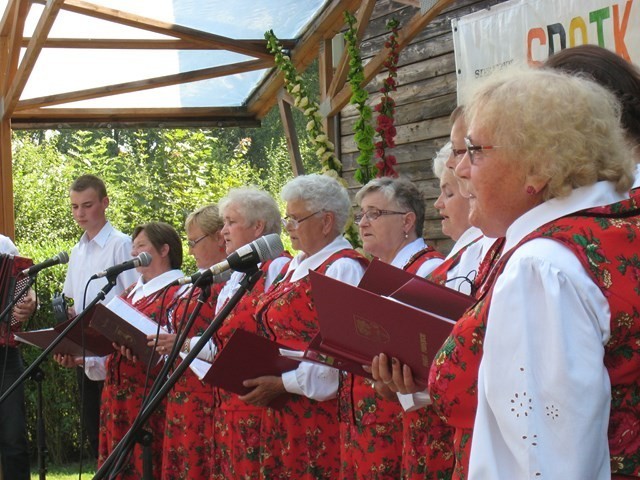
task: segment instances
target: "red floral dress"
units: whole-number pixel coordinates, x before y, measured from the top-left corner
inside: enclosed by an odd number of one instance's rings
[[[389,401],[378,395],[368,380],[342,371],[339,392],[340,431],[341,439],[341,468],[340,479],[396,479],[400,478],[403,441],[403,409],[397,401]],[[403,269],[415,275],[423,264],[432,259],[444,257],[429,246],[413,254]]]
[[[99,466],[103,463],[123,436],[127,433],[133,421],[139,412],[145,394],[161,369],[161,365],[157,365],[150,373],[148,380],[145,384],[147,365],[139,361],[135,364],[117,352],[109,355],[106,365],[107,372],[101,399],[99,451]],[[135,308],[163,326],[166,325],[166,314],[168,306],[172,303],[180,287],[174,286],[160,290],[132,304]],[[153,478],[159,478],[161,470],[163,437],[165,421],[166,402],[162,402],[148,420],[144,429],[153,433],[152,452]],[[136,480],[142,479],[143,469],[142,446],[136,443],[132,454],[118,478]],[[132,302],[127,296],[134,286],[130,286],[121,296],[127,302]]]
[[[237,395],[218,388],[214,388],[215,406],[213,417],[214,429],[214,449],[213,478],[222,480],[231,479],[241,479],[246,480],[259,478],[260,466],[260,427],[264,408],[246,404],[239,399]],[[237,328],[259,334],[255,315],[257,300],[264,295],[266,276],[272,261],[261,264],[263,274],[250,293],[245,294],[233,311],[224,321],[214,337],[218,353],[222,350]]]
[[[337,399],[319,402],[300,395],[290,395],[286,405],[280,410],[266,408],[263,413],[261,433],[261,479],[287,478],[299,480],[308,479],[338,479],[340,460],[340,446]],[[257,316],[262,333],[291,349],[304,350],[318,331],[317,316],[311,294],[310,279],[306,276],[294,282],[281,282],[258,304]],[[366,266],[367,260],[355,250],[345,249],[333,254],[316,270],[324,274],[332,263],[341,258],[352,258]]]
[[[479,300],[454,327],[454,331],[439,353],[430,373],[429,389],[437,411],[455,430],[454,445],[456,457],[455,478],[465,479],[468,469],[474,419],[477,406],[477,378],[493,286],[514,251],[525,242],[542,237],[552,239],[562,243],[574,253],[608,300],[611,313],[611,337],[605,348],[604,363],[608,370],[612,386],[612,399],[609,426],[609,443],[613,478],[623,478],[619,475],[640,476],[640,381],[640,261],[637,244],[640,233],[640,209],[635,200],[631,199],[605,207],[590,209],[561,218],[542,226],[527,236],[495,265],[478,294]]]
[[[175,385],[168,395],[162,463],[162,480],[188,479],[189,480],[209,480],[211,476],[211,466],[213,431],[213,387],[199,380],[191,369],[187,369]],[[182,322],[187,323],[196,306],[201,290],[197,288],[194,292],[189,291],[176,300],[170,309],[170,316],[173,332],[179,332]],[[211,285],[210,295],[203,304],[190,330],[189,337],[201,335],[213,319],[217,298],[223,284]],[[181,363],[179,358],[175,364]]]

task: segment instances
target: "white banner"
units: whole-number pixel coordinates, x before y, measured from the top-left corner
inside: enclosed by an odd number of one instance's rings
[[[566,48],[587,43],[599,45],[613,51],[636,64],[640,64],[640,0],[607,1],[603,0],[512,0],[452,21],[455,56],[458,76],[458,101],[463,104],[464,90],[473,81],[512,63],[524,63],[537,64],[544,61],[549,55]]]

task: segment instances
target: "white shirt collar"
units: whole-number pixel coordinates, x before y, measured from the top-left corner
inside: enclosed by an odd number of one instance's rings
[[[640,164],[637,164],[636,166],[635,175],[635,179],[632,188],[639,188],[640,186]]]
[[[391,264],[396,267],[402,269],[409,262],[413,255],[422,250],[426,247],[426,244],[422,238],[417,238],[417,239],[409,243],[402,248],[396,255]]]
[[[455,243],[448,255],[447,254],[446,259],[449,259],[464,247],[468,245],[473,241],[484,235],[478,227],[471,226],[464,232],[462,234]]]
[[[173,269],[158,276],[145,283],[141,275],[134,287],[128,295],[128,298],[132,298],[132,303],[135,303],[141,299],[151,295],[157,292],[172,282],[184,276],[183,272],[178,269]]]
[[[601,181],[591,185],[573,189],[569,196],[561,198],[555,198],[547,201],[527,212],[517,219],[507,230],[504,252],[508,251],[516,245],[527,235],[539,227],[549,222],[575,212],[594,207],[607,205],[624,200],[628,197],[627,191],[621,194],[616,191],[613,183],[606,181]]]
[[[91,241],[95,242],[102,248],[103,248],[112,232],[115,230],[108,220],[99,232],[93,239],[89,240],[86,232],[85,231],[80,239],[79,243],[88,243]]]
[[[320,266],[333,254],[339,251],[352,248],[351,244],[341,235],[339,235],[330,243],[321,250],[308,258],[304,252],[301,252],[295,256],[288,266],[287,275],[291,272],[293,272],[290,281],[293,282],[303,278],[308,275],[309,270],[314,270]]]

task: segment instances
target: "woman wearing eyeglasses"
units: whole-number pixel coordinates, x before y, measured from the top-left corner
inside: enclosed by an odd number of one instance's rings
[[[167,480],[182,478],[210,480],[211,476],[211,466],[213,431],[213,388],[200,380],[192,370],[187,369],[167,397],[166,423],[163,446],[162,479]],[[226,256],[224,239],[221,233],[223,222],[216,204],[211,204],[202,207],[189,214],[185,222],[185,227],[189,252],[194,258],[198,269],[203,270],[223,260]],[[168,317],[174,334],[161,334],[156,346],[158,352],[164,355],[170,352],[175,342],[177,334],[181,332],[197,305],[201,290],[197,287],[186,291],[170,306]],[[210,292],[202,304],[198,314],[191,328],[189,337],[200,335],[208,326],[213,318],[217,299],[223,283],[208,286]],[[149,338],[150,346],[154,346],[155,336]]]
[[[286,203],[285,228],[291,239],[293,248],[300,251],[290,263],[283,281],[261,299],[257,307],[257,317],[263,334],[291,349],[304,350],[318,331],[317,316],[313,301],[308,271],[313,270],[350,284],[358,284],[368,262],[362,255],[355,251],[343,235],[350,214],[351,206],[347,191],[338,181],[328,176],[315,174],[296,177],[283,187],[281,197]],[[245,383],[256,388],[242,399],[254,405],[267,405],[275,396],[288,394],[287,404],[280,410],[265,408],[262,420],[261,449],[261,478],[330,479],[338,478],[340,459],[338,412],[336,397],[340,374],[336,369],[302,362],[296,370],[285,373],[281,376],[262,377]]]
[[[431,366],[429,390],[435,409],[455,430],[454,442],[456,465],[453,478],[578,478],[609,479],[620,465],[633,465],[635,439],[629,436],[638,415],[635,398],[640,372],[635,361],[640,334],[636,239],[640,233],[639,207],[626,197],[635,172],[619,121],[619,106],[612,95],[594,82],[544,70],[526,70],[486,80],[467,105],[467,153],[455,169],[470,197],[470,222],[490,237],[506,237],[502,253],[477,295],[478,301],[457,323]],[[620,449],[623,459],[610,458],[609,442]]]
[[[214,388],[213,433],[212,478],[257,478],[259,474],[260,424],[263,408],[246,402],[242,397],[219,388]],[[219,202],[220,214],[224,223],[220,232],[224,241],[227,255],[265,235],[281,232],[281,216],[275,200],[265,191],[252,187],[245,187],[230,190]],[[245,294],[214,335],[212,349],[205,348],[201,354],[202,359],[212,361],[217,353],[222,350],[237,329],[258,333],[255,317],[255,304],[270,289],[290,260],[290,255],[285,252],[278,258],[261,263],[259,267],[263,274],[250,292]],[[215,312],[218,313],[238,290],[246,274],[234,271],[221,290],[216,302]],[[195,337],[184,345],[183,352],[187,353],[199,338]]]
[[[415,184],[405,179],[382,177],[371,181],[359,190],[355,198],[361,212],[355,216],[365,252],[387,263],[424,277],[441,263],[443,256],[425,243],[422,237],[424,221],[424,202],[421,193]],[[387,390],[378,393],[367,379],[349,374],[345,374],[340,386],[341,477],[345,479],[372,478],[373,471],[379,479],[400,479],[403,429],[402,424],[402,409],[395,395]],[[379,393],[387,394],[386,398]]]

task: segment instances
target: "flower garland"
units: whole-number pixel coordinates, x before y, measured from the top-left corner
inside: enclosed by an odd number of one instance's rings
[[[373,139],[375,132],[371,124],[372,116],[372,108],[366,104],[369,94],[362,86],[364,79],[362,60],[359,49],[355,25],[357,20],[354,15],[345,10],[344,14],[345,22],[348,26],[345,36],[349,58],[349,67],[348,80],[352,93],[350,104],[356,105],[359,115],[354,127],[354,140],[359,152],[357,159],[358,166],[353,177],[362,184],[366,184],[374,176],[371,161],[373,157],[374,147]]]
[[[310,99],[307,86],[302,82],[302,78],[297,72],[289,56],[285,54],[279,41],[271,29],[264,34],[269,52],[274,54],[276,67],[284,74],[284,83],[286,91],[294,97],[294,105],[302,110],[307,121],[306,130],[310,142],[317,147],[316,154],[319,158],[322,166],[322,173],[334,178],[347,188],[348,184],[342,176],[342,164],[335,154],[335,147],[323,130],[322,119],[317,102]],[[345,231],[345,235],[354,248],[360,245],[359,235],[355,224],[351,221]]]
[[[382,95],[380,102],[376,105],[375,110],[378,114],[375,130],[381,139],[375,143],[376,157],[380,160],[375,164],[378,171],[377,177],[386,176],[398,177],[398,173],[393,167],[398,163],[394,155],[387,153],[388,149],[395,147],[395,143],[396,129],[394,125],[395,102],[389,93],[397,90],[397,83],[396,81],[398,60],[399,56],[397,39],[399,27],[399,23],[396,19],[392,19],[387,22],[386,28],[390,31],[389,39],[385,42],[385,48],[389,49],[389,53],[383,65],[388,69],[388,74],[380,91]]]
[[[322,173],[338,178],[342,171],[342,165],[335,154],[335,147],[323,130],[322,119],[317,102],[310,98],[308,88],[303,82],[290,58],[283,50],[282,46],[272,29],[264,33],[269,51],[274,54],[276,67],[284,74],[284,85],[286,90],[294,99],[294,105],[302,110],[307,121],[306,129],[307,135],[312,145],[317,148],[315,152],[322,166]]]

